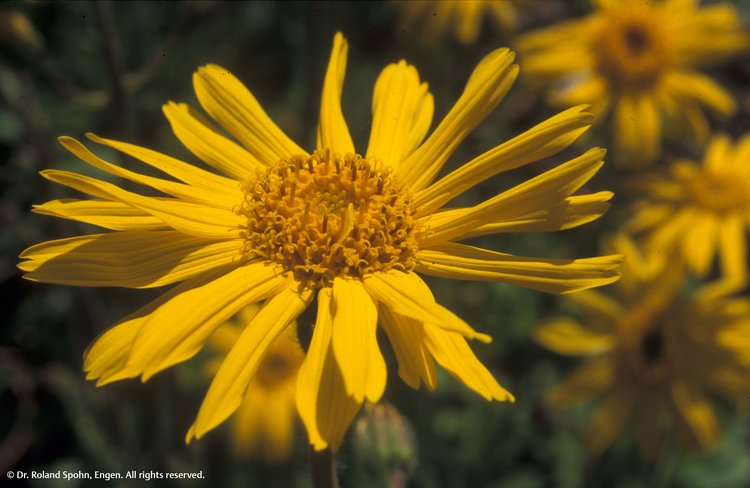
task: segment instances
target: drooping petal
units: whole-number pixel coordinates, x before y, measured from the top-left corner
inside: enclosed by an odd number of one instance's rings
[[[520,135],[475,158],[423,190],[416,193],[413,204],[419,209],[417,215],[427,215],[478,183],[499,173],[510,170],[555,154],[567,147],[590,127],[593,115],[583,111],[588,106],[582,105],[562,112],[548,119]]]
[[[156,217],[174,229],[189,235],[214,239],[236,239],[239,234],[240,226],[244,224],[244,219],[230,210],[218,208],[172,199],[164,199],[147,197],[126,191],[112,184],[81,175],[64,171],[52,170],[41,171],[42,176],[53,182],[59,183],[90,195],[108,200],[113,200],[139,209]]]
[[[398,172],[404,182],[415,191],[422,189],[429,185],[452,153],[464,138],[495,108],[513,83],[518,73],[518,67],[513,64],[514,54],[504,47],[495,51],[486,56],[474,70],[460,98],[434,131],[420,147],[399,166]]]
[[[265,168],[266,164],[258,160],[242,147],[220,133],[194,109],[186,104],[170,102],[161,107],[170,124],[174,133],[184,146],[204,162],[239,181],[244,181],[257,170]]]
[[[144,381],[163,369],[188,359],[198,353],[213,332],[221,325],[247,305],[270,297],[289,286],[288,278],[280,275],[278,268],[262,262],[254,262],[220,274],[206,284],[181,293],[155,310],[143,326],[133,345],[127,365],[140,370]]]
[[[185,438],[188,443],[194,438],[199,439],[230,416],[241,404],[247,387],[270,345],[298,315],[302,313],[312,299],[312,291],[306,290],[300,293],[295,285],[283,290],[267,301],[252,321],[245,329],[235,345],[226,357],[210,386],[196,419]]]
[[[740,215],[731,215],[724,218],[719,225],[718,247],[720,252],[722,272],[726,278],[738,283],[743,284],[747,282],[747,247],[746,230]]]
[[[487,334],[478,333],[462,320],[445,308],[436,303],[427,285],[414,273],[391,270],[384,273],[376,273],[366,276],[363,281],[365,288],[370,295],[390,308],[398,314],[451,331],[457,332],[471,339],[477,339],[483,342],[490,342],[491,338]]]
[[[204,110],[243,145],[260,163],[268,166],[278,163],[281,158],[287,158],[294,155],[306,155],[308,154],[280,130],[265,112],[255,98],[241,82],[224,68],[213,64],[209,64],[199,69],[193,76],[194,88],[198,99]]]
[[[497,222],[531,214],[560,203],[576,191],[594,175],[603,164],[602,160],[606,151],[602,149],[592,149],[580,156],[543,173],[471,208],[469,212],[458,214],[453,218],[433,222],[428,218],[430,233],[423,240],[420,246],[429,247],[450,240],[459,239],[488,222]]]
[[[348,280],[336,277],[333,284],[333,299],[331,303],[332,327],[332,349],[343,378],[347,393],[358,403],[362,403],[365,398],[372,403],[376,403],[382,395],[386,384],[386,365],[377,343],[377,308],[374,300],[358,280]]]
[[[334,38],[332,50],[324,82],[321,100],[320,118],[318,126],[317,139],[317,147],[321,150],[330,149],[341,154],[355,153],[354,145],[341,108],[341,96],[345,75],[348,46],[347,42],[341,33],[337,32]]]
[[[116,286],[132,288],[146,288],[162,286],[184,280],[215,268],[228,265],[238,260],[241,241],[214,241],[188,236],[175,231],[130,231],[88,235],[44,242],[30,247],[19,256],[27,260],[19,264],[20,269],[27,272],[25,278],[34,281],[75,286]]]
[[[623,388],[619,388],[609,391],[601,402],[595,415],[589,425],[587,432],[588,441],[592,451],[596,453],[600,453],[609,447],[622,432],[625,428],[632,415],[632,407],[634,400],[634,393]]]
[[[331,348],[332,320],[331,308],[332,292],[330,288],[323,288],[317,293],[318,308],[315,329],[305,358],[298,373],[295,399],[298,413],[308,433],[310,444],[318,451],[330,446],[333,451],[337,450],[350,424],[361,405],[348,396],[340,370],[337,365]]]
[[[507,401],[514,402],[514,397],[507,391],[499,385],[493,376],[476,357],[464,338],[460,334],[425,324],[425,344],[438,363],[457,379],[487,400]]]
[[[423,139],[431,123],[434,103],[426,83],[421,83],[416,69],[402,60],[397,64],[390,64],[382,72],[375,85],[372,110],[373,118],[368,149],[365,155],[375,157],[395,169],[405,157],[409,155]]]
[[[388,307],[381,303],[379,307],[379,315],[383,328],[388,336],[398,361],[399,367],[399,376],[410,386],[415,389],[419,388],[421,379],[430,390],[435,390],[437,383],[437,376],[434,361],[425,343],[424,325],[420,322],[394,312]]]
[[[623,260],[623,255],[615,255],[569,260],[542,258],[525,258],[455,243],[446,243],[418,252],[417,271],[429,275],[453,279],[503,282],[552,293],[569,293],[615,282],[619,277],[619,267]]]
[[[534,331],[534,340],[546,348],[560,354],[574,356],[585,356],[603,353],[609,351],[613,346],[613,335],[597,332],[582,326],[577,322],[567,319],[557,319],[545,323],[536,327]]]
[[[119,202],[98,200],[60,199],[50,201],[43,204],[34,205],[32,211],[39,214],[53,216],[85,223],[113,230],[128,231],[165,230],[169,228],[164,222],[144,211]]]
[[[690,432],[701,448],[706,448],[716,444],[720,437],[720,431],[712,408],[708,399],[694,388],[684,382],[679,382],[671,386],[671,393],[674,404],[677,411],[688,428]]]

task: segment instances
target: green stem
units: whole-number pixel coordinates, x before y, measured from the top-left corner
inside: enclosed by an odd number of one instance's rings
[[[335,466],[335,456],[329,448],[321,451],[316,451],[311,446],[311,456],[310,461],[312,480],[314,488],[339,488]]]

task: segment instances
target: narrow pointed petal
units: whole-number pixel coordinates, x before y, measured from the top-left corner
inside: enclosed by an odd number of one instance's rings
[[[717,421],[710,403],[707,398],[695,389],[683,382],[678,382],[671,387],[671,393],[674,404],[677,411],[688,428],[693,437],[701,448],[707,448],[716,444],[720,437],[720,433]]]
[[[346,40],[341,33],[337,32],[334,38],[333,46],[324,82],[317,136],[317,145],[320,150],[330,149],[341,154],[355,153],[354,145],[341,108],[341,95],[345,76],[348,45]]]
[[[174,229],[189,235],[214,239],[235,239],[239,236],[240,226],[244,224],[244,219],[229,210],[172,199],[163,199],[147,197],[126,191],[113,184],[70,172],[54,170],[46,170],[41,172],[42,176],[49,180],[72,188],[95,197],[116,201],[139,209],[156,217]]]
[[[399,166],[398,173],[402,180],[415,191],[427,187],[433,180],[449,157],[463,140],[497,105],[514,82],[518,72],[518,67],[512,64],[515,54],[504,48],[492,52],[483,59],[475,69],[467,83],[463,93],[460,98],[434,131],[420,147]]]
[[[39,214],[52,216],[81,222],[113,230],[127,231],[165,230],[169,227],[157,218],[143,211],[120,202],[97,200],[64,199],[50,201],[43,204],[34,205],[32,211]]]
[[[170,102],[162,107],[164,113],[171,125],[173,132],[186,148],[207,164],[238,181],[244,181],[258,170],[264,169],[266,165],[258,160],[242,147],[223,135],[217,130],[195,110],[186,104]]]
[[[585,356],[604,353],[610,350],[613,346],[613,337],[609,334],[594,331],[574,321],[567,319],[560,319],[550,321],[536,327],[534,331],[534,340],[546,348],[563,355],[576,356]]]
[[[376,403],[382,395],[386,385],[386,365],[377,343],[377,310],[376,303],[359,281],[336,278],[333,285],[333,299],[331,304],[332,324],[332,349],[346,386],[347,393],[358,403],[363,402],[365,398],[372,403]]]
[[[453,279],[503,282],[551,293],[568,293],[608,284],[618,280],[620,275],[619,268],[624,258],[622,255],[615,255],[569,260],[541,258],[525,258],[455,243],[446,243],[427,250],[418,251],[417,271],[429,275]]]
[[[487,400],[507,401],[514,402],[514,396],[499,385],[493,376],[476,357],[463,337],[459,334],[426,324],[424,329],[425,335],[425,343],[437,362],[453,376]]]
[[[399,364],[399,377],[412,388],[417,389],[420,385],[420,380],[424,382],[428,389],[433,390],[437,387],[437,374],[433,358],[425,344],[425,338],[424,325],[420,322],[398,314],[394,312],[388,307],[381,303],[379,307],[379,315],[383,327],[392,345]]]
[[[587,361],[546,395],[546,401],[551,407],[558,408],[579,404],[593,396],[598,395],[610,387],[615,378],[615,369],[610,357],[606,356]]]
[[[502,144],[472,160],[430,186],[416,193],[413,205],[419,208],[418,215],[427,215],[478,183],[499,173],[513,169],[555,154],[572,144],[578,137],[590,127],[594,115],[583,111],[587,106],[581,105],[562,112],[548,119],[522,134]]]
[[[193,78],[194,87],[198,100],[205,111],[244,146],[247,151],[251,153],[258,162],[267,166],[278,163],[281,158],[287,158],[294,155],[306,155],[307,153],[296,144],[276,126],[247,88],[235,77],[225,69],[216,65],[210,64],[198,69]]]
[[[416,274],[411,272],[390,271],[385,273],[375,273],[366,277],[363,281],[365,288],[370,295],[387,306],[398,314],[451,331],[457,332],[471,339],[477,339],[483,342],[490,342],[491,338],[487,334],[478,333],[462,320],[450,311],[436,303],[428,287]]]
[[[590,179],[601,168],[606,150],[600,149],[592,149],[580,156],[545,172],[473,207],[468,212],[456,214],[454,218],[448,219],[443,218],[438,222],[432,222],[427,218],[431,232],[422,242],[421,246],[428,247],[450,240],[460,239],[488,222],[497,222],[531,214],[561,203]]]
[[[17,266],[28,273],[23,277],[33,281],[74,286],[116,286],[132,288],[151,288],[178,282],[215,268],[228,265],[238,259],[242,241],[209,241],[205,239],[187,236],[178,232],[168,231],[134,231],[87,235],[44,242],[28,248],[19,256],[25,260]]]
[[[593,452],[600,453],[607,449],[616,440],[626,427],[629,421],[632,417],[632,411],[633,399],[630,392],[626,389],[615,389],[607,393],[607,394],[601,402],[595,415],[589,425],[587,432],[588,441]]]
[[[198,353],[208,339],[215,330],[244,307],[272,296],[289,286],[289,280],[279,274],[279,269],[261,262],[244,265],[228,272],[220,270],[212,281],[176,296],[153,312],[139,333],[133,345],[127,366],[141,370],[144,382],[156,373],[172,365],[186,360]]]
[[[194,438],[199,439],[209,431],[228,418],[241,404],[247,387],[271,344],[298,315],[302,313],[312,299],[312,291],[306,290],[300,294],[296,286],[285,289],[267,301],[251,322],[245,329],[235,345],[226,357],[210,386],[196,419],[185,438],[188,443]]]
[[[312,339],[304,361],[298,373],[295,399],[298,413],[308,433],[309,440],[314,449],[320,451],[330,446],[334,452],[338,450],[343,437],[361,404],[348,396],[340,370],[337,365],[331,348],[332,322],[331,306],[332,292],[330,288],[323,288],[318,293],[317,299],[318,303],[317,317]]]
[[[434,103],[426,83],[421,83],[416,69],[402,60],[397,64],[391,64],[383,70],[375,85],[372,110],[373,118],[369,144],[366,155],[375,157],[394,169],[412,152],[425,136],[431,122]]]

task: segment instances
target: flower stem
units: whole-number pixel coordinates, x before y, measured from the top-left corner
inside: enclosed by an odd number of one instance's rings
[[[332,451],[329,449],[318,451],[311,447],[311,454],[310,461],[312,480],[314,488],[339,488],[335,467],[335,457]]]

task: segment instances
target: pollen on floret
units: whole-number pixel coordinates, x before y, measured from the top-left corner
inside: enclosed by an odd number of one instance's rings
[[[310,156],[298,155],[283,159],[266,170],[252,175],[243,186],[244,200],[236,211],[248,219],[242,233],[244,240],[243,254],[260,256],[280,264],[304,285],[320,288],[331,285],[336,276],[360,278],[369,273],[393,269],[408,270],[414,268],[420,228],[414,217],[415,210],[411,204],[411,192],[398,181],[391,169],[372,157],[364,158],[355,154],[340,154],[328,150],[316,151]]]

